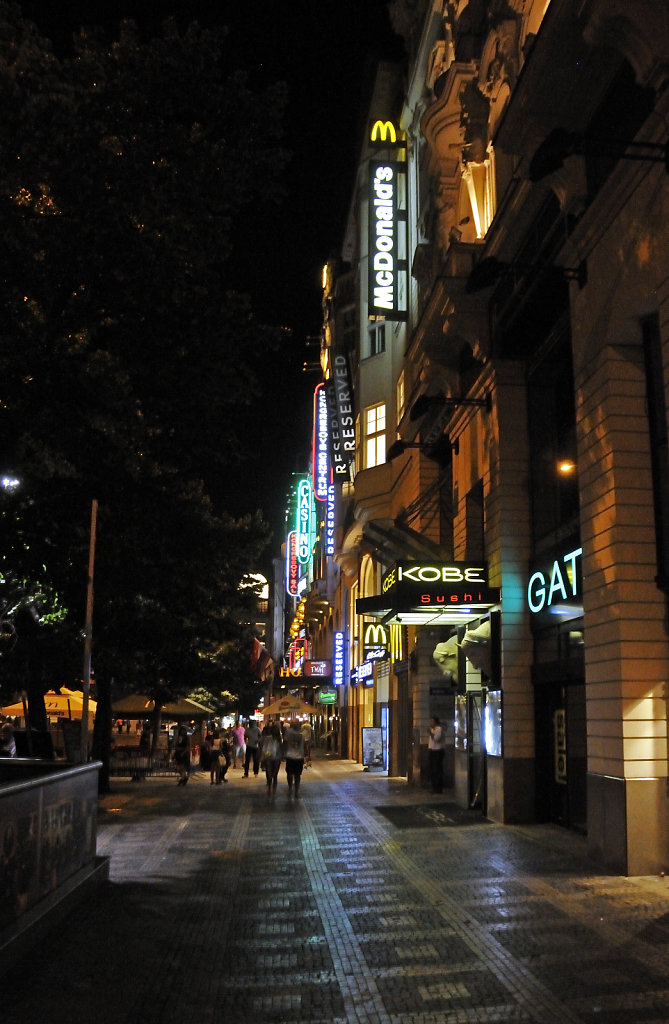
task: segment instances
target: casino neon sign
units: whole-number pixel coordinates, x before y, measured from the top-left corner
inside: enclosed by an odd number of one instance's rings
[[[312,546],[312,537],[314,533],[314,527],[315,511],[310,481],[308,477],[300,479],[297,489],[296,538],[297,557],[299,564],[303,566],[307,564],[311,556]]]

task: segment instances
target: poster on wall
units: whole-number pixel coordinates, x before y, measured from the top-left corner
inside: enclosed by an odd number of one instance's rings
[[[362,732],[363,766],[371,770],[376,769],[383,770],[385,766],[383,752],[383,740],[382,729],[379,727],[363,727]]]

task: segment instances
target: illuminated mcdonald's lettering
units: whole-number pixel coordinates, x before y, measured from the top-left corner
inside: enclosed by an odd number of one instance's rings
[[[372,142],[382,141],[383,142],[388,141],[392,144],[397,144],[397,132],[394,124],[390,121],[383,121],[379,120],[375,121],[371,129],[370,138]]]

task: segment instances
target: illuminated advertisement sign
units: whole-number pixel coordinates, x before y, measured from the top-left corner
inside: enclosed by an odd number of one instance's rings
[[[401,563],[397,562],[385,575],[382,582],[382,593],[393,607],[417,607],[469,605],[488,605],[498,603],[500,597],[499,589],[489,587],[487,567],[477,563]]]
[[[370,661],[365,661],[352,670],[351,675],[351,681],[353,685],[362,683],[364,686],[373,686],[374,680],[374,664]]]
[[[389,653],[389,628],[380,623],[373,621],[365,621],[363,629],[363,658],[367,661],[381,660],[387,657]]]
[[[291,642],[289,649],[289,668],[292,675],[297,672],[301,673],[306,651],[306,640],[301,638]]]
[[[326,501],[329,482],[329,453],[330,439],[328,427],[328,415],[327,398],[324,384],[320,383],[316,388],[314,394],[313,425],[313,482],[315,499],[322,501]]]
[[[353,390],[347,355],[342,349],[333,348],[331,364],[332,374],[325,387],[329,415],[330,459],[335,481],[349,479],[351,465],[355,456],[355,417],[353,401]]]
[[[406,312],[399,309],[399,289],[400,273],[405,267],[405,261],[400,259],[399,249],[400,213],[398,208],[399,196],[399,179],[404,170],[404,165],[394,162],[371,160],[369,167],[369,220],[368,311],[370,315],[381,315],[390,320],[406,319]]]
[[[335,551],[335,501],[336,489],[333,483],[328,485],[327,498],[325,528],[325,549],[326,555],[334,555]]]
[[[333,676],[332,681],[334,686],[342,686],[345,682],[345,634],[342,632],[335,632],[333,640]]]
[[[299,571],[297,556],[297,532],[293,530],[288,534],[286,542],[286,585],[287,593],[294,598],[298,595]]]
[[[565,619],[579,617],[583,614],[582,599],[582,573],[581,569],[582,547],[578,546],[549,558],[541,564],[536,566],[529,579],[527,590],[527,598],[530,611],[534,614],[545,613]]]
[[[330,677],[332,670],[331,661],[320,661],[308,660],[304,662],[304,674],[308,677]]]
[[[297,560],[301,566],[307,565],[311,556],[312,546],[312,538],[314,527],[314,511],[311,485],[308,478],[304,478],[299,481],[297,489],[296,536]]]
[[[398,140],[398,134],[394,124],[390,121],[385,121],[377,120],[371,125],[370,134],[370,141],[373,143],[389,145],[396,145]]]

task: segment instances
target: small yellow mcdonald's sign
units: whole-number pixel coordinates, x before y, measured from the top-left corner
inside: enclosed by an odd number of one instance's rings
[[[397,132],[394,124],[390,121],[385,121],[377,120],[372,125],[369,139],[373,142],[388,142],[391,144],[397,144]]]
[[[366,623],[365,628],[364,637],[363,641],[364,647],[379,646],[388,647],[388,636],[385,627],[379,623]]]

